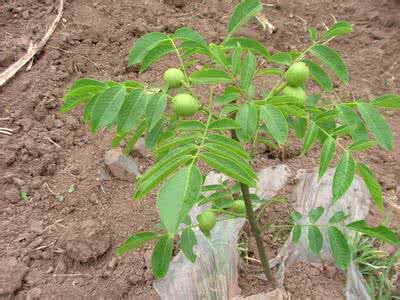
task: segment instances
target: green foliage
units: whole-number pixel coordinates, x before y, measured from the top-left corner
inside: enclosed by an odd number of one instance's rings
[[[219,214],[231,217],[243,216],[243,194],[240,190],[241,185],[256,187],[257,175],[251,163],[252,157],[245,151],[259,142],[266,143],[279,150],[291,139],[291,130],[303,143],[302,155],[321,146],[319,177],[323,176],[336,157],[340,158],[334,175],[333,202],[338,201],[351,185],[356,172],[362,177],[377,207],[383,212],[383,197],[378,181],[367,166],[355,160],[357,151],[366,151],[378,145],[390,151],[394,144],[392,132],[378,109],[400,108],[400,96],[391,94],[376,98],[369,103],[360,101],[338,103],[332,95],[334,88],[332,74],[345,84],[350,81],[346,64],[337,51],[327,45],[333,38],[350,33],[353,29],[348,22],[338,21],[325,32],[310,28],[312,44],[303,51],[277,52],[271,55],[264,44],[254,39],[235,35],[241,27],[251,20],[263,7],[260,0],[243,0],[235,7],[229,22],[227,36],[221,44],[209,44],[201,34],[187,27],[180,28],[171,34],[157,32],[149,33],[136,40],[129,54],[129,66],[138,64],[142,73],[158,61],[173,54],[177,57],[180,65],[164,75],[164,86],[154,87],[131,80],[122,82],[102,81],[86,78],[77,80],[66,93],[61,111],[67,112],[81,105],[85,106],[83,118],[95,134],[105,128],[116,133],[111,146],[116,147],[125,142],[124,153],[129,154],[140,137],[145,136],[145,146],[154,153],[155,162],[135,183],[134,199],[142,199],[159,187],[157,205],[161,221],[161,232],[143,232],[132,235],[116,250],[119,255],[138,248],[153,240],[157,241],[152,258],[152,267],[156,278],[162,278],[167,272],[172,256],[173,240],[180,234],[179,246],[192,263],[197,258],[192,248],[197,244],[195,231],[204,225],[191,224],[188,212],[195,205],[211,204],[209,214],[214,214],[216,223]],[[342,211],[333,215],[327,224],[319,224],[326,208],[318,207],[304,217],[296,212],[291,216],[294,223],[292,238],[294,243],[300,242],[302,234],[306,233],[311,251],[318,255],[323,245],[321,226],[328,226],[329,243],[337,265],[346,270],[351,257],[346,236],[340,229],[347,217]],[[363,222],[347,224],[347,228],[395,244],[399,239],[386,226],[372,227]],[[226,182],[213,186],[204,186],[205,167],[222,173],[234,181],[233,188]],[[269,90],[259,90],[258,80],[261,76],[276,84]],[[309,78],[320,87],[321,93],[311,95],[307,89]],[[259,201],[256,195],[250,194],[250,201]],[[209,88],[209,97],[204,97],[205,90],[204,85]],[[212,233],[204,227],[202,231],[207,236]],[[191,67],[201,61],[202,67]],[[344,138],[352,140],[343,146]],[[308,220],[308,224],[299,223]]]

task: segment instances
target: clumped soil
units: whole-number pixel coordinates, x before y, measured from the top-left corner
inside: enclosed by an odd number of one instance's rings
[[[159,83],[163,70],[177,64],[175,60],[168,58],[157,64],[144,74],[139,74],[136,68],[127,68],[127,57],[132,43],[140,36],[151,31],[172,32],[178,27],[189,26],[199,31],[211,42],[220,42],[225,34],[229,16],[236,1],[173,1],[149,0],[144,2],[135,0],[67,0],[62,21],[44,49],[36,57],[30,72],[22,70],[0,90],[0,127],[13,128],[13,136],[0,136],[0,256],[4,259],[0,269],[3,277],[13,274],[6,282],[10,282],[9,290],[15,291],[17,298],[94,298],[122,298],[151,299],[156,298],[150,266],[151,245],[137,252],[117,258],[114,250],[131,233],[152,228],[158,221],[153,195],[140,202],[131,202],[132,184],[112,178],[107,181],[102,171],[104,154],[111,146],[111,134],[103,132],[93,137],[82,121],[80,108],[69,114],[59,113],[63,94],[73,81],[81,77],[118,80],[137,79],[142,81]],[[271,52],[303,48],[308,42],[307,27],[312,26],[322,29],[333,21],[332,17],[354,23],[354,33],[349,37],[339,39],[332,44],[342,53],[349,66],[352,84],[337,92],[337,96],[370,99],[382,94],[400,92],[400,65],[398,53],[400,46],[400,4],[394,0],[346,0],[334,1],[270,0],[265,8],[265,13],[278,30],[272,35],[264,31],[255,21],[240,33],[258,39],[267,45]],[[0,4],[0,72],[24,54],[30,42],[40,39],[57,12],[58,0],[3,0]],[[393,154],[376,149],[360,156],[376,173],[386,193],[394,193],[399,182],[398,161],[400,157],[400,113],[385,113],[386,118],[393,127],[397,146]],[[324,298],[327,290],[334,290],[343,283],[343,278],[325,280],[323,268],[319,276],[307,266],[289,269],[286,287],[296,298],[309,297]],[[317,163],[318,151],[314,149],[304,157],[298,157],[299,142],[287,149],[290,154],[286,162],[293,170],[314,167]],[[266,290],[265,282],[249,277],[249,272],[241,272],[239,283],[246,295]],[[280,163],[279,155],[272,152],[259,151],[255,160],[256,168]],[[142,168],[147,167],[152,160],[147,158],[139,160]],[[280,244],[275,241],[269,250],[274,256]],[[283,205],[276,214],[287,214],[288,207]],[[271,241],[271,233],[266,230],[264,240]],[[19,192],[26,192],[29,198],[23,201]],[[298,293],[307,289],[311,294]]]

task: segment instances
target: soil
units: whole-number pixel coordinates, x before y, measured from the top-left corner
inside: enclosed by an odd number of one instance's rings
[[[172,32],[178,27],[187,26],[198,30],[211,42],[220,42],[225,33],[229,16],[235,1],[204,1],[118,0],[67,0],[62,21],[45,47],[37,56],[30,71],[22,70],[0,90],[0,126],[13,129],[13,136],[0,136],[0,166],[3,171],[0,177],[0,254],[4,262],[0,268],[0,279],[11,283],[7,290],[14,290],[18,299],[63,298],[113,299],[118,298],[157,299],[149,263],[152,245],[117,259],[115,249],[131,233],[150,229],[158,223],[153,194],[141,203],[131,201],[132,183],[104,176],[103,167],[104,153],[110,148],[112,135],[104,131],[93,137],[81,119],[82,111],[78,109],[68,114],[59,113],[63,94],[73,81],[81,77],[120,80],[132,79],[160,83],[163,70],[177,64],[170,58],[161,61],[144,74],[139,75],[136,68],[127,68],[127,57],[132,43],[143,34],[151,31]],[[273,52],[280,50],[301,49],[308,43],[307,27],[312,26],[322,29],[333,21],[332,17],[354,23],[354,33],[349,37],[339,39],[332,44],[342,53],[349,66],[352,84],[342,89],[338,96],[372,99],[382,94],[400,93],[400,64],[398,54],[400,47],[400,4],[394,0],[342,0],[338,1],[302,0],[271,1],[265,8],[265,14],[278,30],[272,35],[266,32],[255,22],[242,31],[243,35],[260,39]],[[57,0],[3,0],[0,4],[0,72],[24,54],[30,42],[40,39],[55,16],[58,5]],[[384,115],[393,128],[397,147],[392,154],[376,149],[359,157],[375,171],[387,194],[394,195],[399,182],[400,172],[397,162],[400,158],[400,112],[389,112]],[[325,274],[314,276],[310,286],[309,281],[312,266],[298,266],[288,271],[287,289],[295,294],[295,299],[306,297],[324,298],[327,290],[337,290],[337,286],[342,284],[343,277],[324,281]],[[315,148],[305,156],[298,157],[300,144],[295,142],[288,150],[289,155],[286,162],[293,170],[311,168],[317,164],[318,152]],[[266,289],[264,280],[255,280],[242,272],[239,283],[245,294],[253,294]],[[255,160],[256,168],[282,163],[275,152],[259,151]],[[145,169],[152,161],[146,157],[139,160],[141,167]],[[276,253],[281,242],[273,242],[271,256]],[[287,215],[288,206],[283,206],[277,213]],[[3,275],[16,269],[19,273],[7,278]],[[305,289],[312,291],[312,295],[299,293]],[[265,240],[270,239],[271,234],[265,230]],[[28,195],[25,200],[19,195],[23,191]]]

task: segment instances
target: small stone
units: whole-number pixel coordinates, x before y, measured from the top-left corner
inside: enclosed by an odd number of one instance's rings
[[[113,270],[117,267],[118,263],[119,262],[117,257],[113,257],[108,264],[108,268],[112,269]]]
[[[145,139],[143,138],[139,138],[134,147],[133,156],[146,157],[150,155],[150,154],[145,145]]]
[[[137,179],[135,178],[140,175],[139,169],[137,164],[133,158],[128,157],[123,154],[121,149],[113,149],[106,152],[105,157],[105,163],[112,174],[119,179],[122,180],[133,182]]]
[[[22,287],[22,282],[24,278],[28,271],[28,269],[26,265],[17,261],[14,257],[4,257],[0,259],[0,298],[5,297],[12,297],[15,291]]]
[[[54,267],[50,266],[49,267],[46,271],[47,274],[53,273],[54,269]]]

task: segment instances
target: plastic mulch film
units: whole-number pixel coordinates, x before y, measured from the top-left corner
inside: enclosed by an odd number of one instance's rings
[[[294,209],[299,212],[304,216],[300,223],[306,224],[306,218],[308,214],[312,209],[320,206],[325,208],[325,212],[321,217],[316,224],[324,225],[328,224],[329,219],[338,211],[342,211],[349,215],[349,217],[346,222],[351,222],[365,218],[368,214],[370,203],[370,196],[363,182],[357,176],[353,181],[352,185],[345,195],[334,204],[332,204],[332,186],[334,170],[330,169],[324,177],[318,180],[318,172],[309,173],[299,176],[299,182],[294,191],[292,200]],[[318,257],[309,251],[308,244],[307,234],[303,233],[298,244],[292,243],[290,236],[280,251],[276,258],[271,261],[271,265],[275,266],[279,265],[278,276],[279,283],[283,285],[284,279],[285,268],[297,262],[320,262],[321,260],[327,262],[333,262],[333,258],[329,246],[327,229],[322,227],[321,231],[324,237],[324,245]],[[364,299],[370,299],[368,292],[361,274],[355,265],[352,262],[346,275],[346,288],[345,292],[347,300]]]
[[[245,222],[243,218],[219,221],[211,233],[211,238],[206,238],[200,231],[195,231],[198,243],[195,247],[197,258],[196,263],[191,263],[181,252],[174,258],[166,278],[155,282],[155,288],[162,299],[213,299],[218,300],[232,298],[240,293],[238,285],[238,267],[239,257],[237,248],[238,244],[239,233]],[[370,201],[368,191],[360,179],[356,178],[347,193],[333,205],[331,201],[332,189],[332,182],[334,170],[329,170],[323,178],[318,181],[318,173],[305,173],[298,176],[299,182],[294,191],[292,199],[294,208],[306,217],[311,209],[321,206],[325,208],[325,212],[316,224],[327,224],[330,217],[337,211],[343,211],[350,215],[349,222],[365,218],[368,213]],[[332,262],[333,260],[329,247],[326,230],[321,229],[325,239],[323,248],[319,256],[313,255],[308,248],[307,234],[303,234],[299,244],[293,244],[290,236],[276,257],[270,261],[272,266],[279,267],[277,274],[278,281],[282,286],[284,281],[285,268],[299,261],[308,262],[316,262],[321,261]],[[256,193],[260,198],[269,199],[285,186],[290,176],[290,171],[286,165],[267,168],[258,173],[259,181]],[[370,299],[361,274],[354,264],[351,264],[347,272],[346,293],[346,298],[350,300],[361,299]],[[206,184],[216,184],[226,179],[223,175],[211,172],[207,177]],[[190,214],[193,223],[196,223],[196,216],[208,207],[194,207]]]
[[[212,300],[230,299],[239,294],[240,290],[238,286],[238,264],[239,260],[238,247],[239,232],[243,226],[245,221],[242,217],[218,222],[211,233],[211,238],[206,238],[199,230],[195,230],[198,243],[195,247],[195,252],[197,255],[196,263],[191,263],[180,251],[171,264],[167,275],[164,279],[160,280],[155,283],[155,288],[162,299],[186,300],[193,299],[214,299]],[[290,175],[288,167],[282,164],[281,166],[266,168],[259,173],[259,185],[257,189],[257,193],[260,197],[271,198],[278,191],[285,186]],[[222,175],[212,172],[206,177],[206,184],[217,184],[227,178]],[[197,215],[208,207],[203,206],[193,208],[190,214],[193,223],[195,224]]]

